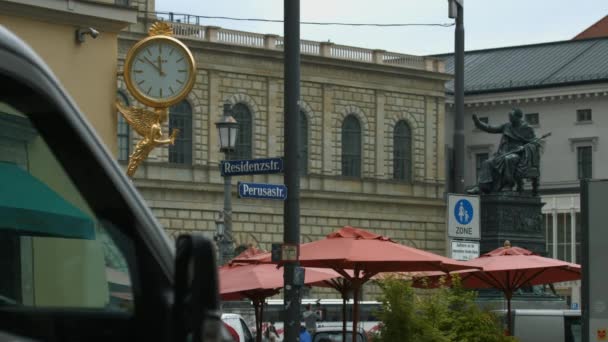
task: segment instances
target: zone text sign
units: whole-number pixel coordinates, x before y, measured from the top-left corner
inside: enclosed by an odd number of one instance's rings
[[[241,198],[271,199],[280,200],[285,200],[287,197],[287,186],[280,184],[252,183],[246,182],[238,182],[238,197]]]
[[[266,158],[264,159],[240,160],[222,160],[220,164],[221,175],[224,176],[249,175],[256,174],[271,174],[283,172],[283,158]]]
[[[448,236],[452,238],[469,239],[480,239],[480,202],[478,196],[472,196],[456,194],[448,194],[448,210],[447,214],[448,218]]]

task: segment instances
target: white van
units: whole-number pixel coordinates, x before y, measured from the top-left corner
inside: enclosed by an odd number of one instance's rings
[[[521,342],[578,342],[582,341],[581,310],[558,310],[545,309],[541,310],[527,309],[512,310],[513,330],[513,335]],[[497,314],[504,316],[505,311],[501,311]]]
[[[239,336],[239,342],[254,342],[254,338],[252,333],[242,316],[237,314],[227,313],[223,313],[221,316],[222,321],[231,326],[236,331]]]

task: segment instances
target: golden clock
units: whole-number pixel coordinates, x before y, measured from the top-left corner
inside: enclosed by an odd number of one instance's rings
[[[150,36],[136,43],[130,50],[126,56],[123,73],[126,86],[130,93],[140,102],[151,107],[158,108],[168,107],[179,102],[188,95],[194,85],[196,68],[195,61],[189,49],[180,41],[170,36],[172,34],[170,26],[167,30],[167,25],[159,25],[151,27]]]

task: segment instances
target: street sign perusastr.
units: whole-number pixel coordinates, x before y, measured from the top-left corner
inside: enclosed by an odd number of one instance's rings
[[[247,198],[266,199],[285,200],[287,197],[287,186],[280,184],[252,183],[246,182],[238,182],[238,194],[239,198]]]
[[[271,174],[283,172],[283,158],[260,158],[262,159],[242,160],[224,160],[220,162],[221,176],[251,175],[254,174]]]

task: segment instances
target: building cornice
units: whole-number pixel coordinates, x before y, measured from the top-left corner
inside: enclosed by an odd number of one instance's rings
[[[359,87],[381,89],[385,91],[403,92],[428,96],[445,97],[444,86],[445,81],[451,79],[452,75],[440,72],[392,66],[388,64],[377,64],[302,54],[301,58],[302,70],[301,80],[305,81],[326,83],[338,85]],[[283,78],[283,52],[279,50],[266,49],[254,47],[211,42],[179,37],[194,52],[198,49],[203,55],[198,66],[204,65],[203,69],[222,71],[232,71],[247,74],[277,78]],[[248,65],[241,63],[230,63],[229,59],[231,56],[241,58],[257,58],[276,63],[277,67],[269,68],[261,75],[259,63]],[[137,32],[124,32],[118,37],[122,40],[136,42],[145,35]],[[404,80],[410,81],[428,82],[429,86],[421,89],[419,83],[414,86],[408,86]],[[344,73],[341,75],[327,75],[325,71],[329,69]],[[221,61],[213,60],[213,54],[222,56]],[[309,72],[315,68],[323,68],[322,72]],[[386,78],[394,79],[388,83]],[[350,76],[343,75],[350,72]],[[358,75],[356,80],[353,75]]]
[[[0,14],[5,15],[24,17],[52,23],[79,26],[93,27],[100,31],[113,32],[118,32],[129,25],[137,22],[137,10],[134,8],[94,1],[74,0],[0,0]]]
[[[537,103],[576,100],[591,98],[604,97],[608,96],[608,83],[594,83],[590,84],[585,84],[546,88],[533,89],[522,91],[513,91],[496,93],[465,95],[465,107],[479,107],[503,105],[518,105],[530,103]],[[446,97],[446,104],[451,107],[454,103],[454,99],[452,93]]]

